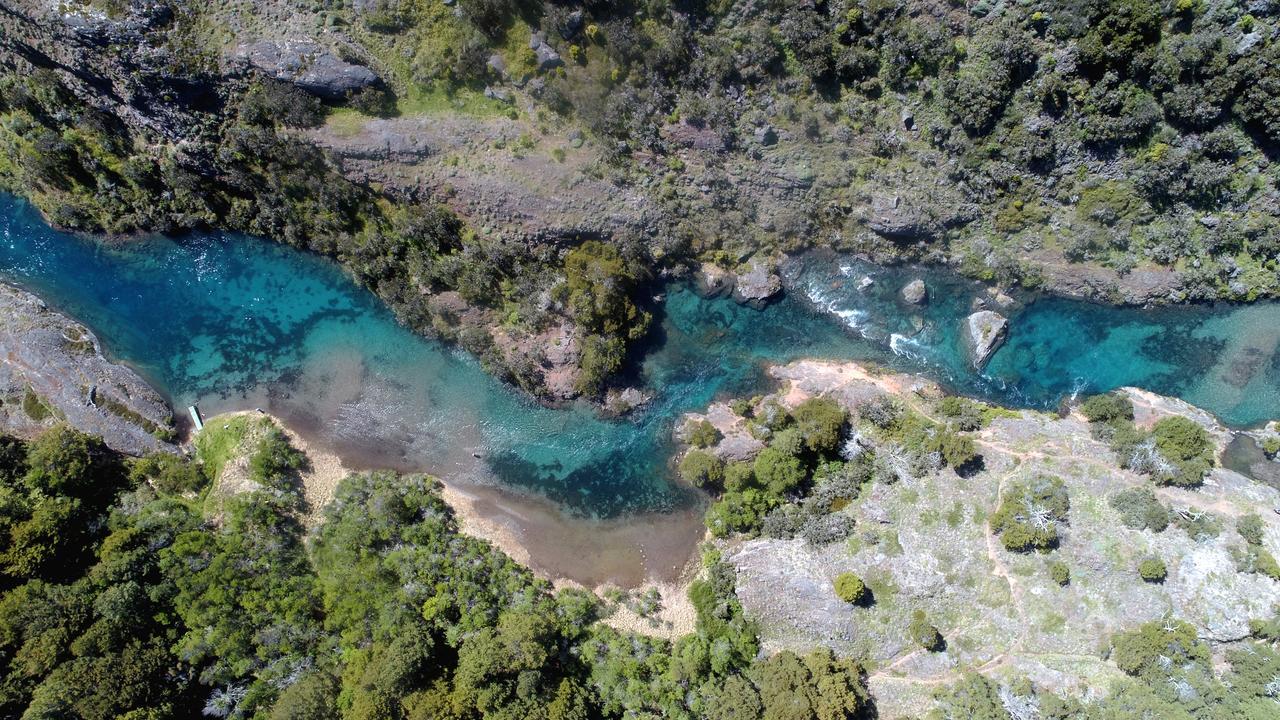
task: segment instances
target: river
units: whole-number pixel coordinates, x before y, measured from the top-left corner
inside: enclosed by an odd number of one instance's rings
[[[974,371],[959,347],[958,326],[984,288],[941,269],[877,268],[848,258],[814,254],[787,267],[788,296],[762,311],[699,296],[681,284],[669,287],[657,331],[638,375],[657,395],[652,404],[622,422],[602,419],[587,405],[555,410],[540,406],[485,374],[472,357],[404,330],[371,294],[357,286],[332,262],[276,244],[226,233],[199,233],[176,240],[154,237],[107,243],[53,230],[22,200],[0,194],[0,278],[31,291],[95,330],[110,355],[136,369],[180,407],[197,402],[206,413],[263,406],[329,445],[354,464],[430,471],[460,481],[533,491],[577,517],[606,519],[691,508],[697,500],[670,480],[671,428],[679,414],[703,407],[716,396],[761,388],[767,364],[805,357],[869,360],[934,377],[957,391],[1012,405],[1052,407],[1064,396],[1133,384],[1186,399],[1239,426],[1280,416],[1280,303],[1142,310],[1047,298],[1010,311],[1012,335],[982,374]],[[921,309],[897,300],[899,286],[914,276],[926,279],[932,299]],[[865,275],[875,282],[860,290]]]

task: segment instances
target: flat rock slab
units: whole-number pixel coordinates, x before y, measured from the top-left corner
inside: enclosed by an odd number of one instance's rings
[[[344,61],[320,44],[309,40],[290,40],[279,42],[265,41],[242,44],[235,51],[235,56],[278,80],[289,82],[309,92],[329,100],[341,100],[349,93],[378,84],[379,78],[369,68]]]
[[[172,414],[167,402],[134,371],[104,358],[97,338],[86,327],[48,308],[37,296],[0,283],[0,431],[29,437],[62,420],[79,430],[102,437],[110,448],[135,456],[158,450],[176,450],[175,446],[158,438],[157,434],[172,427]]]

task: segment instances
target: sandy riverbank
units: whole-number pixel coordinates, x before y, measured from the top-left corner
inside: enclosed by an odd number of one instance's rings
[[[457,482],[442,477],[442,498],[453,508],[462,532],[486,540],[558,587],[580,587],[602,592],[610,586],[640,592],[656,587],[663,597],[662,609],[651,622],[622,607],[607,621],[615,627],[653,635],[675,636],[693,630],[694,614],[686,593],[700,566],[696,550],[705,535],[700,508],[605,521],[568,517],[549,501],[488,486]],[[260,411],[238,411],[209,418],[207,425],[239,415],[271,418],[310,462],[300,477],[306,509],[301,521],[310,529],[318,525],[340,482],[352,472],[370,468],[353,466],[316,439],[306,436],[278,417]]]

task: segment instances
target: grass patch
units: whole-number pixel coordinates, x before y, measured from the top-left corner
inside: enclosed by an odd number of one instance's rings
[[[340,137],[350,137],[359,133],[369,121],[373,118],[354,109],[345,107],[331,109],[325,120],[326,128],[334,135]]]
[[[245,437],[257,422],[247,417],[241,416],[227,419],[214,418],[197,436],[195,444],[197,458],[204,465],[209,478],[217,479],[226,464],[235,454]]]
[[[36,422],[42,422],[52,416],[52,411],[32,388],[28,386],[24,394],[21,405],[24,412],[29,418]]]
[[[509,108],[499,101],[486,98],[483,93],[469,88],[460,88],[450,91],[435,87],[425,88],[414,86],[405,93],[397,97],[396,108],[397,114],[404,116],[438,114],[454,112],[481,117],[489,117],[505,114]]]
[[[1039,625],[1041,631],[1048,634],[1059,634],[1066,625],[1066,618],[1059,613],[1051,612],[1042,618]]]

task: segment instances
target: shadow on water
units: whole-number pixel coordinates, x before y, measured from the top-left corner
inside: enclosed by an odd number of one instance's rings
[[[750,393],[765,386],[767,365],[807,357],[870,361],[931,376],[957,391],[1008,404],[1052,408],[1063,396],[1135,385],[1184,398],[1239,426],[1280,415],[1280,304],[1141,310],[1046,298],[1007,312],[1013,324],[1009,340],[982,373],[975,372],[961,347],[960,321],[984,295],[982,286],[943,271],[878,267],[827,254],[804,257],[787,268],[788,296],[762,311],[699,296],[686,286],[669,286],[642,359],[628,373],[655,393],[652,403],[624,421],[605,419],[586,406],[543,408],[486,375],[471,357],[405,331],[374,297],[356,286],[332,263],[282,246],[228,234],[202,233],[177,242],[157,237],[106,245],[52,230],[22,202],[0,195],[0,278],[27,288],[93,328],[112,355],[132,365],[180,406],[197,402],[208,412],[261,406],[286,417],[357,465],[429,471],[455,481],[535,491],[577,517],[603,519],[690,507],[695,496],[670,481],[671,434],[677,418],[721,395]],[[929,304],[909,307],[898,298],[899,287],[918,275],[930,286]]]

